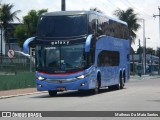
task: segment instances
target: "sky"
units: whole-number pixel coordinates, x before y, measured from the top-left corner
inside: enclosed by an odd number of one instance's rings
[[[117,17],[113,15],[113,12],[118,9],[125,10],[129,8],[133,8],[136,14],[137,13],[138,14],[138,18],[140,18],[141,19],[137,22],[141,25],[141,28],[136,32],[137,36],[135,43],[133,46],[134,50],[137,50],[139,42],[138,42],[140,38],[140,43],[142,47],[143,45],[143,27],[145,28],[145,37],[151,39],[146,39],[146,47],[151,47],[149,48],[157,49],[157,47],[160,47],[160,39],[159,34],[160,36],[159,27],[159,17],[154,18],[153,15],[159,15],[159,11],[158,7],[160,7],[160,0],[66,0],[66,10],[88,10],[91,8],[95,8],[95,7],[102,11],[105,14],[114,18],[116,18]],[[48,9],[48,12],[60,11],[61,9],[61,0],[1,0],[2,4],[5,3],[9,3],[14,4],[14,6],[13,11],[17,10],[21,10],[21,14],[20,12],[17,16],[22,20],[22,17],[26,15],[27,15],[28,12],[33,9],[38,10],[46,8]],[[143,18],[145,22],[145,26],[143,26],[143,24],[142,20]]]

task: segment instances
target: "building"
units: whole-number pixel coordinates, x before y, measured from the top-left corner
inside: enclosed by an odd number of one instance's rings
[[[5,55],[5,43],[3,35],[3,30],[1,26],[0,27],[0,37],[1,35],[0,40],[0,54],[3,53],[1,54]]]
[[[22,49],[19,45],[17,40],[14,36],[14,31],[17,25],[18,27],[19,23],[12,23],[8,29],[7,29],[9,32],[9,37],[10,45],[10,49],[12,49],[18,51],[22,51]],[[0,36],[1,34],[0,43],[0,49],[1,47],[0,52],[1,53],[4,55],[6,55],[9,49],[8,44],[8,42],[7,44],[4,38],[3,33],[4,32],[2,27],[0,27]]]
[[[157,72],[158,75],[159,63],[159,57],[149,54],[146,54],[146,68],[145,72],[148,73]],[[144,65],[143,60],[144,62],[143,58],[144,60],[143,56],[140,56],[139,54],[135,54],[137,55],[134,55],[134,59],[136,71],[136,73],[141,72],[143,75],[144,71]],[[132,73],[133,71],[133,62],[131,54],[130,56],[131,70]],[[141,66],[141,70],[139,72],[138,67],[139,66]]]

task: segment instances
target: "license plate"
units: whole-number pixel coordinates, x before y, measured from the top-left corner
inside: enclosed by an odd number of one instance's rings
[[[65,91],[67,89],[64,87],[57,87],[57,90],[60,91]]]

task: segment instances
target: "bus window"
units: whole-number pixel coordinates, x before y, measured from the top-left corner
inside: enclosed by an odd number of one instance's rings
[[[110,51],[104,50],[103,52],[102,50],[98,56],[98,65],[99,67],[106,66],[119,66],[120,59],[120,55],[118,51]]]
[[[43,47],[41,46],[36,46],[36,68],[40,68],[44,67],[44,54]]]
[[[37,29],[37,35],[40,37],[65,37],[74,36],[85,35],[87,32],[87,16],[85,15],[72,15],[68,16],[65,15],[61,16],[42,16],[39,21]]]
[[[95,14],[91,14],[89,17],[89,33],[95,35],[96,37],[97,31],[97,16]]]

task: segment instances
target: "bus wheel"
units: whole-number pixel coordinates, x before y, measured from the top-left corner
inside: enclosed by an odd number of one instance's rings
[[[99,92],[99,86],[98,81],[96,81],[96,85],[93,92],[95,93],[93,94],[98,94]]]
[[[95,88],[93,90],[94,94],[98,94],[100,89],[100,80],[101,82],[100,78],[101,80],[100,75],[98,75],[96,82]]]
[[[124,87],[124,80],[126,79],[122,78],[122,76],[120,74],[119,80],[119,84],[110,86],[108,86],[109,90],[117,90],[125,88]]]
[[[57,91],[53,90],[49,90],[48,92],[51,97],[53,97],[57,95]]]
[[[122,76],[120,76],[120,85],[119,86],[121,90],[122,88],[123,90],[124,86],[125,77],[122,78]]]

